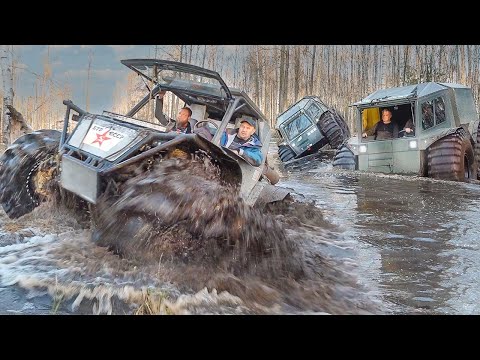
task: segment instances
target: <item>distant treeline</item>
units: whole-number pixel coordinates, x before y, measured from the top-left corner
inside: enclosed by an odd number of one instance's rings
[[[472,87],[477,105],[480,89],[479,63],[480,59],[480,45],[269,45],[247,45],[227,46],[205,45],[178,45],[174,46],[153,46],[151,57],[182,61],[214,70],[220,73],[228,85],[245,90],[255,101],[268,118],[274,123],[277,115],[297,100],[306,95],[315,95],[344,114],[353,129],[353,110],[348,106],[378,89],[388,87],[401,86],[430,81],[458,83]],[[172,103],[172,116],[178,108]]]
[[[380,88],[406,85],[429,81],[460,83],[472,87],[478,105],[480,86],[479,66],[480,56],[480,45],[228,45],[157,45],[152,47],[148,57],[181,61],[218,71],[229,86],[242,89],[250,95],[273,124],[278,114],[305,95],[317,95],[326,103],[344,114],[353,130],[353,110],[348,106]],[[60,128],[65,110],[61,100],[72,96],[72,84],[60,83],[53,80],[51,62],[47,53],[42,74],[32,74],[36,77],[31,95],[24,97],[15,96],[14,104],[34,129],[45,128]],[[112,111],[123,112],[128,111],[139,97],[144,95],[143,84],[133,72],[128,79],[119,79],[118,84],[111,84],[115,102]],[[14,85],[22,81],[23,73],[16,73],[16,64],[22,60],[13,58]],[[180,104],[172,99],[168,104],[169,115],[174,117]],[[91,57],[86,67],[90,69]],[[86,81],[88,92],[88,77]]]

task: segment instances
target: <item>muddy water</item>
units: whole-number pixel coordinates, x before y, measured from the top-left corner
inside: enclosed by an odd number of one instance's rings
[[[92,223],[80,223],[67,210],[45,203],[26,216],[14,221],[4,215],[0,218],[2,232],[0,240],[0,290],[3,294],[0,309],[4,313],[60,313],[129,314],[134,313],[199,314],[283,314],[287,313],[354,314],[382,313],[386,311],[375,291],[361,282],[356,273],[356,252],[338,233],[336,225],[325,220],[320,210],[302,196],[294,195],[297,200],[271,206],[265,209],[253,209],[239,202],[231,188],[199,175],[201,167],[179,165],[175,162],[163,162],[153,175],[132,183],[129,196],[120,197],[117,203],[104,207],[106,218],[100,238],[106,240],[97,244],[92,241]],[[159,214],[154,200],[159,198],[165,211]],[[191,185],[191,191],[184,191],[186,185]]]
[[[295,186],[296,190],[314,199],[327,220],[337,225],[346,241],[352,241],[358,253],[359,273],[366,275],[365,282],[377,284],[388,307],[395,313],[462,314],[480,314],[480,286],[477,280],[480,270],[479,244],[480,232],[478,225],[480,188],[478,184],[457,183],[414,177],[392,175],[370,174],[333,170],[330,162],[319,165],[307,164],[303,169],[287,172],[282,182],[283,186]]]
[[[1,217],[3,230],[0,251],[0,273],[1,277],[0,308],[1,313],[120,314],[130,314],[138,312],[150,312],[168,314],[278,314],[293,313],[346,314],[379,313],[383,311],[371,290],[358,283],[355,275],[354,252],[346,247],[344,242],[328,224],[311,225],[312,212],[302,216],[298,208],[289,209],[277,208],[271,210],[273,217],[280,221],[285,214],[297,213],[298,217],[285,220],[286,238],[299,245],[298,249],[273,260],[291,262],[293,257],[302,264],[303,272],[279,272],[278,276],[260,271],[243,273],[225,268],[208,266],[198,263],[185,263],[159,259],[156,263],[122,258],[103,247],[95,245],[91,240],[91,231],[78,225],[74,219],[44,204],[32,213],[15,222]]]
[[[283,171],[279,185],[295,189],[296,202],[283,206],[271,207],[257,217],[267,216],[281,226],[287,242],[296,244],[294,257],[301,263],[302,272],[263,276],[260,271],[243,273],[224,267],[205,266],[200,263],[174,262],[163,259],[153,262],[123,258],[91,241],[92,232],[86,223],[79,224],[76,218],[46,203],[31,213],[13,222],[0,212],[0,314],[103,314],[159,313],[164,314],[312,314],[398,314],[413,313],[480,314],[478,299],[480,288],[476,283],[479,266],[477,241],[479,237],[476,222],[480,186],[472,184],[459,184],[408,177],[360,174],[333,170],[329,161],[312,164],[290,171],[282,169],[272,148],[271,162]]]

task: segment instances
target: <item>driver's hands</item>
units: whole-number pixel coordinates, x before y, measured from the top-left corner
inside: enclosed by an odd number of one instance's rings
[[[161,99],[165,96],[166,92],[166,90],[161,90],[157,95],[159,99]]]
[[[412,131],[412,129],[410,128],[405,128],[406,133],[411,133]]]
[[[366,138],[367,137],[367,133],[365,131],[362,135],[363,138]]]
[[[230,150],[233,152],[238,155],[240,155],[239,152],[239,150]]]

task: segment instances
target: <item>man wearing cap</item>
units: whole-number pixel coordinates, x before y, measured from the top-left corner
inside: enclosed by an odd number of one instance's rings
[[[258,167],[261,163],[263,158],[261,151],[262,144],[258,137],[254,134],[256,130],[256,121],[250,118],[241,118],[239,129],[228,129],[222,134],[221,145],[231,150],[241,156],[251,164]]]

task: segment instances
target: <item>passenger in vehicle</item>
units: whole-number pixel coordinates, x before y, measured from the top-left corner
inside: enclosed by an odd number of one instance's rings
[[[192,133],[192,131],[190,123],[190,119],[192,114],[192,110],[186,106],[184,106],[178,113],[176,121],[173,126],[169,131],[173,131],[179,133]]]
[[[166,125],[167,129],[166,132],[188,133],[192,133],[192,118],[191,120],[192,113],[191,109],[185,105],[179,112],[175,121],[164,114],[161,114],[167,123]],[[161,101],[162,106],[163,104],[163,99],[167,91],[163,90],[157,94],[157,98]]]
[[[238,129],[226,129],[222,135],[220,145],[226,147],[245,159],[254,166],[258,166],[262,163],[263,157],[261,150],[262,144],[255,132],[257,127],[256,121],[250,118],[242,118]]]
[[[392,112],[389,108],[384,108],[381,113],[382,119],[378,122],[371,128],[362,134],[363,138],[374,135],[374,140],[382,140],[387,139],[398,138],[399,129],[398,128],[398,124],[392,120]]]

